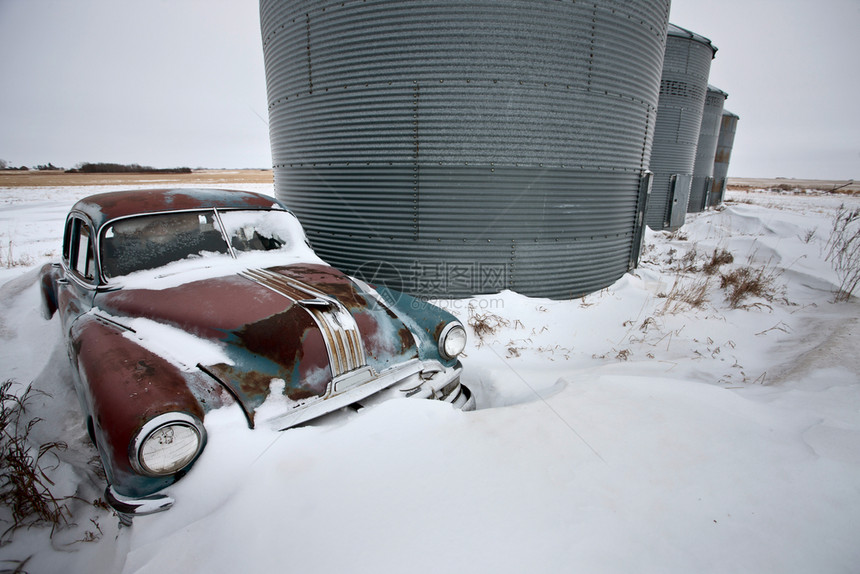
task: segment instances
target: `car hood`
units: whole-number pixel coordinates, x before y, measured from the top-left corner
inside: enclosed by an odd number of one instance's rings
[[[98,294],[95,303],[99,312],[134,332],[134,320],[153,321],[216,344],[222,352],[212,359],[212,353],[194,357],[196,345],[179,345],[169,351],[186,365],[194,365],[218,380],[240,401],[252,427],[257,412],[267,400],[272,400],[282,410],[294,410],[365,382],[386,370],[418,357],[417,342],[411,331],[397,315],[372,294],[359,289],[349,277],[326,265],[296,264],[259,269],[249,269],[237,274],[194,281],[162,289],[122,289]],[[134,334],[147,347],[147,336],[141,331]],[[163,347],[170,342],[150,341]]]

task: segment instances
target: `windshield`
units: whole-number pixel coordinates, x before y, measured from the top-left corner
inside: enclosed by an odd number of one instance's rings
[[[300,225],[293,215],[284,211],[252,210],[221,211],[201,211],[144,215],[120,220],[105,226],[100,246],[102,272],[107,279],[126,275],[138,271],[158,268],[177,261],[221,254],[241,255],[252,251],[288,251],[296,245],[304,246],[304,236]]]

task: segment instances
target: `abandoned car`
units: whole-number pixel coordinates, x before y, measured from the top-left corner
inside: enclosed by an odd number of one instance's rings
[[[296,217],[276,199],[251,192],[195,189],[121,191],[94,195],[76,202],[66,220],[61,262],[44,266],[40,277],[44,317],[59,315],[88,432],[98,449],[108,478],[107,500],[123,516],[155,512],[169,508],[173,501],[163,490],[187,473],[206,445],[205,413],[237,402],[251,427],[265,425],[282,430],[353,404],[384,391],[397,396],[439,399],[465,410],[474,408],[474,398],[460,382],[461,365],[458,359],[466,344],[466,331],[453,315],[408,295],[350,278],[315,256]]]

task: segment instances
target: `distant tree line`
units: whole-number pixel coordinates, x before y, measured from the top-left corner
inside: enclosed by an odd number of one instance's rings
[[[67,173],[152,173],[165,174],[192,173],[191,169],[187,167],[161,169],[137,164],[96,163],[82,163],[75,168],[67,171]]]
[[[30,169],[25,166],[17,167],[10,165],[6,160],[0,159],[0,170],[5,171],[27,171]]]
[[[66,171],[66,173],[142,173],[171,174],[192,173],[191,168],[185,167],[160,169],[147,166],[142,166],[138,164],[92,163],[87,162],[79,164],[74,168]],[[9,164],[6,160],[0,159],[0,170],[11,171],[27,171],[31,169],[25,166],[15,167]],[[63,167],[58,167],[50,163],[35,166],[33,169],[40,171],[62,171]]]
[[[0,171],[28,171],[31,169],[26,166],[15,167],[5,160],[0,159]],[[50,163],[35,166],[33,169],[41,171],[61,171],[63,168],[55,166],[49,162]]]

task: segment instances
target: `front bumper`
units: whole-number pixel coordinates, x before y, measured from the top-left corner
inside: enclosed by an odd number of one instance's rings
[[[256,424],[280,430],[295,426],[359,402],[376,402],[380,399],[412,396],[449,402],[464,410],[474,410],[475,404],[470,391],[459,383],[462,368],[459,363],[449,368],[435,360],[413,359],[376,374],[368,366],[337,377],[333,383],[331,392],[326,397],[299,404],[294,409],[261,419],[259,410],[255,416]]]
[[[461,367],[446,368],[437,362],[436,365],[430,365],[418,375],[417,379],[413,378],[396,386],[396,390],[401,396],[409,398],[419,398],[446,402],[461,410],[468,411],[475,410],[476,406],[475,398],[467,387],[460,382]]]
[[[124,496],[116,492],[112,485],[108,485],[105,490],[105,499],[110,506],[116,511],[122,525],[130,526],[132,522],[131,519],[135,516],[140,516],[152,514],[165,511],[172,507],[174,502],[173,498],[165,494],[159,493],[137,498]]]
[[[334,384],[335,393],[310,404],[304,404],[299,408],[257,422],[271,428],[282,430],[360,402],[365,406],[378,403],[393,398],[416,398],[442,401],[464,411],[474,410],[476,405],[474,397],[469,389],[460,383],[461,366],[446,367],[437,361],[415,359],[384,371],[360,384],[346,384],[347,389],[338,393]],[[160,493],[138,498],[128,497],[119,494],[109,484],[104,497],[118,514],[123,524],[130,525],[132,517],[160,512],[170,508],[174,501],[170,496]],[[342,383],[350,383],[350,377],[338,379]],[[352,379],[362,375],[351,374]]]

